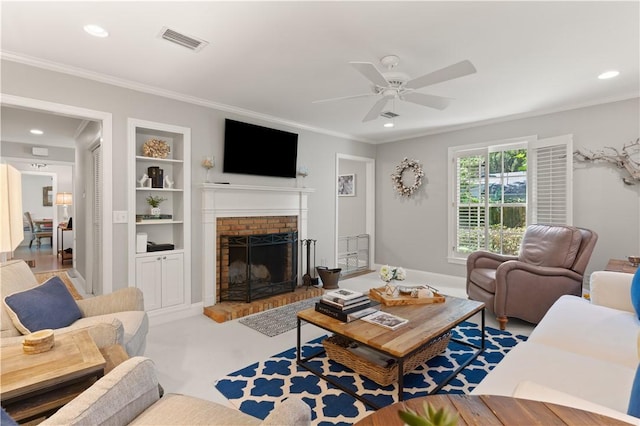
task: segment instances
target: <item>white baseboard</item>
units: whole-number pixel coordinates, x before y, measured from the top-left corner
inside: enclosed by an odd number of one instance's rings
[[[194,316],[203,315],[203,310],[204,306],[202,302],[198,302],[190,305],[167,308],[147,312],[149,319],[150,326],[159,325]]]

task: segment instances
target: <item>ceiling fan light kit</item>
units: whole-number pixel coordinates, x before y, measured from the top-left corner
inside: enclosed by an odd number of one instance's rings
[[[382,113],[389,100],[396,99],[440,110],[445,109],[450,103],[450,99],[444,97],[417,92],[416,90],[429,86],[475,73],[476,69],[470,61],[465,60],[413,79],[404,73],[392,70],[399,64],[400,58],[395,55],[388,55],[381,58],[380,63],[387,71],[382,72],[371,62],[348,62],[374,85],[371,93],[334,98],[317,101],[313,103],[336,101],[355,98],[375,96],[380,97],[361,121],[366,122],[377,119]]]

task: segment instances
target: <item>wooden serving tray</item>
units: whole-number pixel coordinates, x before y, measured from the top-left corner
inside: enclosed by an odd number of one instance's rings
[[[434,297],[426,298],[416,298],[409,295],[390,296],[386,294],[384,286],[379,288],[372,288],[369,293],[369,297],[387,306],[407,305],[416,304],[425,304],[444,303],[446,298],[442,295],[434,292]]]

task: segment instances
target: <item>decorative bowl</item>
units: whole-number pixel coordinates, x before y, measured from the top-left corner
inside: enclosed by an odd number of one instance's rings
[[[640,256],[628,256],[628,261],[635,267],[639,266],[640,264]]]
[[[36,354],[48,351],[54,346],[54,333],[52,329],[42,329],[44,330],[37,331],[26,336],[23,341],[23,351],[27,354]]]

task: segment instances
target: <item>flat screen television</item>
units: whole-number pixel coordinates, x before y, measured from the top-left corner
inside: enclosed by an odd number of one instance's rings
[[[298,134],[269,128],[229,119],[225,119],[225,131],[223,169],[223,173],[232,173],[291,178],[296,178],[297,145]]]

